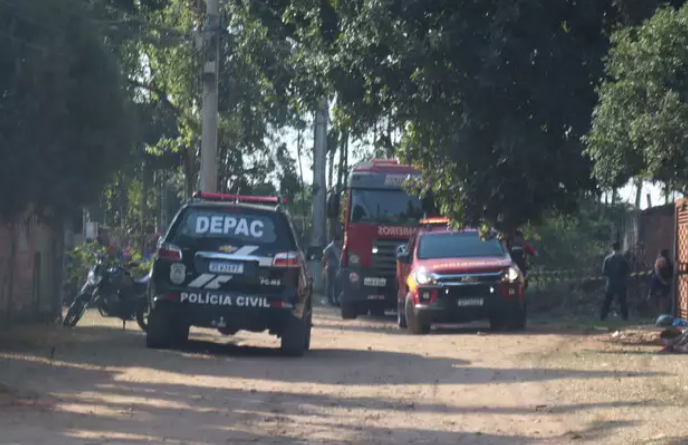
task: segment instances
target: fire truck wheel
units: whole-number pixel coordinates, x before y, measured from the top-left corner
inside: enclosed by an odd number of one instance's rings
[[[358,315],[358,311],[355,303],[346,303],[340,302],[340,311],[342,319],[347,320],[351,320],[356,319]]]
[[[385,315],[385,308],[383,304],[373,304],[370,309],[370,315],[376,317],[384,317]]]
[[[423,321],[419,318],[415,312],[414,306],[412,300],[407,297],[405,307],[405,316],[407,324],[409,329],[413,335],[426,335],[430,333],[431,329],[431,324]]]

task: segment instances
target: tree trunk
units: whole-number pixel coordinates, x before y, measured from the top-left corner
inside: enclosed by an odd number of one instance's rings
[[[635,206],[636,210],[641,208],[642,200],[643,184],[643,180],[641,179],[636,179],[635,182],[636,191],[635,200]]]
[[[55,289],[55,294],[52,295],[52,306],[53,318],[62,321],[62,302],[65,295],[62,295],[63,283],[63,279],[66,275],[66,269],[67,265],[65,259],[65,228],[64,221],[57,216],[51,225],[53,238],[53,289]]]
[[[144,254],[146,246],[147,229],[148,211],[148,204],[147,200],[149,189],[149,177],[148,179],[149,167],[145,160],[142,167],[141,182],[140,215],[140,239],[139,248],[142,255]]]
[[[16,224],[13,222],[6,226],[9,233],[9,252],[7,264],[6,281],[5,290],[6,288],[6,312],[7,324],[9,324],[13,318],[12,314],[14,285],[14,275],[16,256]]]
[[[301,201],[302,205],[301,214],[302,219],[301,224],[301,237],[303,243],[305,240],[305,232],[307,221],[306,215],[307,213],[307,209],[305,187],[303,171],[302,155],[303,133],[299,128],[297,136],[297,158],[300,177],[301,193]]]

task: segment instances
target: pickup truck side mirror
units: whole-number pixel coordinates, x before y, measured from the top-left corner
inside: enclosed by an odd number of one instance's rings
[[[411,262],[411,257],[410,253],[405,250],[403,250],[397,254],[397,262],[398,262],[402,264],[410,264]]]

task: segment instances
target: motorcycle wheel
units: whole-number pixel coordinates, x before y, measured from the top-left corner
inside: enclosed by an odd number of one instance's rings
[[[142,330],[142,331],[147,332],[148,325],[147,320],[148,322],[149,307],[148,302],[146,298],[140,298],[137,307],[136,315],[136,319],[137,323]]]
[[[63,327],[75,327],[84,315],[86,308],[86,302],[78,298],[72,303],[72,304],[69,308],[67,313],[63,321]]]

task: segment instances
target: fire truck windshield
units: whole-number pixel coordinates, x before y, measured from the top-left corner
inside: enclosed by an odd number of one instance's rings
[[[411,196],[403,190],[381,190],[353,189],[351,203],[350,222],[354,223],[405,226],[415,225],[423,217],[422,202],[419,197]]]

